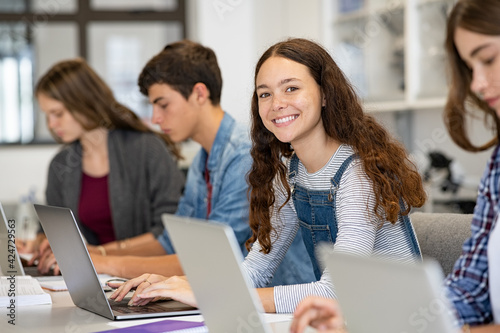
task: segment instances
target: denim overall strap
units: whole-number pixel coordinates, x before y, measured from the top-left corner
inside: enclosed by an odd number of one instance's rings
[[[409,240],[410,245],[413,253],[417,258],[422,258],[421,251],[412,225],[410,219],[407,215],[402,215],[404,230]],[[337,172],[338,179],[332,179],[332,184],[334,191],[336,191],[342,175],[344,170],[342,170],[342,173]],[[402,198],[400,198],[400,213],[404,212],[405,208]],[[351,155],[344,163],[341,167],[347,168],[348,164],[345,163],[353,159],[355,155]]]
[[[411,248],[412,251],[415,256],[420,259],[422,258],[421,251],[412,225],[410,219],[408,215],[402,215],[403,220],[404,230],[407,235],[408,236]],[[400,199],[400,213],[404,212],[405,208],[405,206],[402,199]]]
[[[328,198],[329,201],[332,201],[334,199],[336,192],[338,189],[342,175],[355,157],[355,155],[351,155],[345,160],[336,173],[334,177],[330,180],[331,184],[330,192]]]
[[[331,181],[332,187],[330,191],[332,192],[338,188],[338,185],[345,170],[348,167],[355,155],[351,155],[345,160],[335,175],[330,181]],[[290,168],[289,166],[290,171],[288,176],[289,180],[293,180],[293,179],[296,175],[298,172],[298,166],[299,160],[295,153],[294,153],[291,158],[290,164]],[[295,180],[292,184],[292,188],[295,183]]]
[[[318,281],[323,273],[316,255],[316,248],[319,243],[324,242],[335,244],[338,230],[337,225],[335,199],[340,181],[343,174],[353,159],[354,155],[346,159],[334,176],[330,179],[331,185],[330,190],[310,190],[301,186],[295,182],[294,178],[298,173],[298,159],[296,155],[293,155],[290,162],[289,180],[292,188],[292,197],[296,212],[299,220],[300,230],[304,244],[311,259],[315,276]]]
[[[289,169],[290,171],[288,175],[289,180],[293,180],[293,179],[298,172],[298,166],[299,160],[295,153],[294,152],[291,158],[290,165]],[[293,193],[295,181],[293,181],[292,186],[292,191]]]

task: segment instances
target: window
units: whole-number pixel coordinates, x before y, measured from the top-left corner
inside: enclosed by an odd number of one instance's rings
[[[39,77],[55,63],[61,60],[79,56],[86,59],[112,89],[116,98],[136,112],[141,118],[148,119],[150,115],[150,106],[146,99],[140,95],[136,84],[138,75],[145,62],[164,47],[168,43],[185,38],[185,0],[1,0],[0,8],[0,144],[20,144],[53,142],[45,123],[45,118],[34,100],[33,89]]]
[[[0,141],[9,143],[16,142],[28,142],[33,140],[33,127],[32,78],[33,74],[32,67],[32,54],[30,44],[26,37],[27,26],[22,23],[13,23],[9,24],[0,24]]]

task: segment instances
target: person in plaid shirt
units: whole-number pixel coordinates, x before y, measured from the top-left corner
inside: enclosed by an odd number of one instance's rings
[[[500,278],[494,280],[490,273],[497,271],[496,267],[500,266],[500,252],[494,253],[492,237],[498,219],[500,187],[500,148],[499,144],[500,90],[500,3],[496,0],[460,0],[449,15],[447,30],[446,49],[450,65],[451,83],[445,113],[445,122],[452,138],[461,147],[470,152],[481,151],[496,146],[488,163],[480,184],[471,229],[471,237],[464,243],[462,254],[455,264],[454,269],[445,282],[447,294],[454,307],[459,324],[466,326],[493,323],[500,324],[500,294],[496,291],[500,286]],[[466,123],[470,105],[484,113],[495,131],[496,136],[489,142],[478,147],[472,143],[466,132]]]

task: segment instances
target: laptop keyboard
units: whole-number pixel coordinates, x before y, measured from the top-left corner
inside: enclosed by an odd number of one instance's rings
[[[156,304],[149,304],[146,306],[128,306],[129,299],[124,299],[123,301],[117,302],[110,300],[110,305],[112,309],[116,311],[124,314],[137,313],[150,313],[165,312],[164,308]]]
[[[156,313],[168,311],[182,311],[187,310],[185,306],[183,307],[177,306],[177,302],[170,301],[166,301],[158,303],[150,303],[144,306],[128,306],[129,298],[126,298],[119,302],[109,299],[110,307],[115,311],[123,314],[142,313]]]
[[[48,273],[43,274],[39,272],[37,267],[35,266],[23,266],[23,269],[26,275],[29,275],[33,277],[48,276],[54,276],[54,272],[52,268],[50,269]]]

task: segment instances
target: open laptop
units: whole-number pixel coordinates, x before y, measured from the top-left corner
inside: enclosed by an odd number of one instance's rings
[[[216,222],[178,216],[170,214],[162,214],[162,220],[172,241],[185,273],[193,291],[209,332],[246,332],[251,333],[288,332],[289,322],[267,323],[263,315],[263,308],[255,289],[241,267],[243,260],[242,254],[232,228],[228,225]]]
[[[76,306],[105,317],[112,320],[133,319],[199,314],[199,310],[185,304],[175,301],[167,301],[151,303],[143,307],[127,307],[129,297],[120,302],[116,302],[108,299],[102,287],[73,214],[69,208],[55,207],[35,204],[34,207],[62,273],[64,279],[71,297]]]
[[[377,333],[436,333],[454,333],[461,332],[454,328],[452,316],[448,302],[443,293],[443,276],[441,267],[436,261],[426,259],[423,263],[413,264],[404,264],[380,258],[355,256],[346,254],[333,253],[330,245],[325,245],[320,248],[320,256],[329,272],[350,333],[366,332]]]
[[[16,221],[7,219],[3,207],[0,202],[0,271],[1,275],[12,275],[21,276],[25,275],[22,263],[15,245],[15,239],[17,230]]]
[[[22,257],[17,250],[17,247],[13,247],[13,241],[19,237],[19,230],[18,221],[7,219],[3,208],[0,202],[0,228],[0,275],[11,275],[22,276],[29,275],[33,277],[50,276],[54,275],[53,269],[50,269],[48,273],[44,274],[39,272],[36,266],[28,266],[26,262]],[[11,236],[8,236],[10,232]]]

